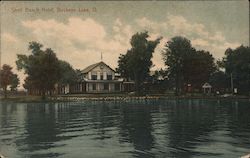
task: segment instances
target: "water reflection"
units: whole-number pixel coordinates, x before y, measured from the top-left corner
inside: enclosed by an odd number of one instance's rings
[[[24,126],[24,131],[16,141],[16,145],[20,148],[17,149],[23,153],[27,153],[27,156],[32,157],[56,157],[63,154],[64,153],[46,152],[49,151],[48,149],[54,148],[59,146],[55,143],[64,139],[70,139],[70,137],[57,137],[61,132],[59,128],[57,126],[55,116],[55,108],[54,104],[41,104],[43,103],[37,104],[38,103],[35,104],[27,104],[26,107],[26,116]]]
[[[120,142],[129,142],[133,144],[134,148],[134,150],[130,152],[136,157],[144,157],[142,158],[152,157],[153,155],[150,150],[153,148],[155,142],[154,141],[154,137],[152,134],[153,129],[152,126],[152,120],[151,111],[152,109],[148,106],[150,105],[139,105],[133,106],[135,105],[130,105],[128,106],[124,106],[120,109],[122,110],[121,114],[123,117],[121,118],[120,127],[120,133],[121,137]]]
[[[78,102],[56,103],[0,103],[0,152],[9,157],[81,157],[140,157],[144,158],[151,157],[238,157],[248,152],[250,148],[250,107],[249,101],[203,100],[182,100],[143,100],[120,102]]]
[[[170,157],[192,157],[196,155],[202,155],[207,156],[211,155],[218,156],[210,153],[195,151],[194,149],[201,144],[208,144],[212,141],[209,138],[210,132],[216,130],[216,112],[212,104],[208,102],[204,105],[203,101],[201,100],[197,102],[181,100],[174,101],[171,112],[168,116],[169,124],[168,135],[166,135],[169,140],[169,147],[173,150],[170,150]]]

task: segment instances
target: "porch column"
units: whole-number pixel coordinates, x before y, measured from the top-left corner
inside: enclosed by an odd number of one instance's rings
[[[80,87],[79,92],[82,92],[82,82],[80,82]]]
[[[90,84],[86,83],[86,92],[88,92],[88,89],[89,85]]]

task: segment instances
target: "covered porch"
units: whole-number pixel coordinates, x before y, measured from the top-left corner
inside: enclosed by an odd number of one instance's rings
[[[105,81],[106,80],[102,81],[92,81],[94,80],[86,82],[86,93],[108,93],[119,92],[123,91],[123,85],[121,81],[107,81],[109,80]]]

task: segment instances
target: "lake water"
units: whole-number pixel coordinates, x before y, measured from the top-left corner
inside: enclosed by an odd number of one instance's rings
[[[184,158],[198,157],[205,158],[217,158],[221,157],[226,158],[235,158],[250,153],[250,104],[249,100],[242,101],[220,100],[186,100],[159,100],[111,102],[93,101],[58,103],[0,103],[0,153],[9,158],[82,158],[134,158],[132,157],[147,158],[156,157],[163,158],[167,157]]]

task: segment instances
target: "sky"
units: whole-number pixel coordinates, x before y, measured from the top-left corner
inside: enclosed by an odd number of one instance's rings
[[[238,1],[124,1],[120,2],[116,1],[64,1],[58,2],[54,1],[20,2],[1,2],[1,64],[8,64],[12,66],[14,72],[18,74],[21,80],[21,89],[25,76],[22,72],[17,72],[15,63],[17,54],[25,54],[29,56],[28,43],[32,41],[37,41],[44,45],[44,48],[51,48],[57,55],[59,59],[69,62],[74,68],[83,69],[89,65],[100,61],[102,51],[104,61],[113,68],[117,68],[117,61],[120,54],[124,54],[131,47],[129,42],[132,35],[138,32],[148,31],[150,36],[149,39],[155,39],[161,35],[163,38],[155,50],[152,61],[154,65],[151,70],[165,68],[161,53],[167,41],[176,36],[183,36],[189,39],[194,47],[199,50],[201,49],[209,51],[216,60],[223,58],[226,48],[235,48],[241,45],[249,46],[249,2],[245,0]]]

